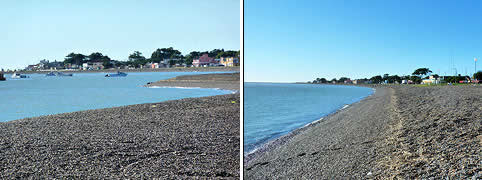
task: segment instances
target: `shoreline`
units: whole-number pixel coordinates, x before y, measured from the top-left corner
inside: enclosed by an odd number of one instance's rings
[[[289,133],[279,137],[271,140],[265,143],[259,147],[250,151],[243,155],[244,167],[246,168],[248,163],[249,163],[265,153],[266,153],[281,146],[294,137],[299,134],[315,126],[321,122],[325,119],[329,118],[346,109],[347,108],[362,102],[363,101],[368,98],[375,95],[376,91],[377,90],[373,87],[359,86],[362,87],[371,88],[373,91],[373,93],[357,101],[350,104],[346,104],[342,107],[326,115],[321,117],[318,119],[306,124],[303,126],[295,129],[290,132]],[[300,83],[295,83],[298,84]]]
[[[277,179],[281,178],[322,179],[387,179],[447,178],[476,179],[482,177],[482,137],[480,133],[482,129],[482,98],[482,86],[445,86],[423,87],[396,85],[367,86],[376,89],[374,94],[300,130],[268,147],[266,152],[260,153],[252,159],[245,160],[244,170],[244,177],[248,179]]]
[[[4,166],[0,171],[0,178],[44,178],[48,179],[61,178],[88,179],[142,179],[146,178],[177,179],[194,178],[239,179],[240,173],[239,151],[240,147],[240,93],[230,94],[148,103],[81,111],[14,120],[0,123],[0,161]]]
[[[133,69],[113,69],[91,70],[55,70],[33,71],[17,71],[18,73],[25,74],[46,74],[50,72],[54,72],[57,71],[65,73],[110,73],[119,71],[124,72],[208,72],[229,71],[240,71],[240,66],[235,66],[237,67],[183,67],[163,68],[159,68],[151,69],[153,68]],[[4,72],[3,73],[11,74],[14,72]]]

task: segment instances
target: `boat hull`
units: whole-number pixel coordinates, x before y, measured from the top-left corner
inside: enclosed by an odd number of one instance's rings
[[[119,73],[115,74],[106,74],[105,77],[125,77],[128,75],[125,73]]]

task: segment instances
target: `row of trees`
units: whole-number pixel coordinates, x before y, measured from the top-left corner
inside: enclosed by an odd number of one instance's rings
[[[111,58],[106,55],[101,54],[103,53],[97,52],[91,53],[91,54],[87,56],[82,54],[78,54],[73,52],[69,54],[65,57],[64,64],[71,64],[82,65],[82,63],[93,62],[103,62],[103,66],[106,68],[108,68],[112,67]]]
[[[430,75],[434,77],[434,78],[438,78],[441,77],[437,74],[431,74],[433,72],[428,68],[418,68],[410,75],[402,76],[385,74],[382,76],[380,75],[374,76],[368,79],[367,78],[359,79],[364,81],[365,82],[370,82],[374,84],[378,84],[383,82],[394,83],[401,83],[403,79],[404,80],[410,80],[415,83],[421,83],[423,78],[427,78]],[[343,77],[342,77],[338,80],[335,78],[330,81],[324,78],[318,78],[311,82],[309,83],[334,83],[332,82],[341,83],[345,82],[345,80],[349,80],[349,78]],[[444,81],[453,83],[469,79],[471,78],[467,76],[461,76],[460,74],[457,76],[444,76]],[[474,74],[475,79],[482,80],[482,71],[480,71]]]
[[[89,55],[85,55],[78,53],[73,52],[67,55],[63,63],[66,64],[72,64],[81,65],[88,62],[103,62],[104,68],[109,68],[115,65],[117,66],[122,65],[138,67],[139,65],[143,65],[150,62],[159,63],[164,60],[168,61],[169,65],[173,65],[177,63],[191,65],[194,59],[199,57],[204,54],[208,54],[209,56],[214,58],[229,57],[239,57],[240,51],[236,51],[230,50],[226,51],[223,49],[216,49],[209,51],[193,51],[188,54],[184,55],[178,50],[177,50],[172,47],[167,48],[159,48],[154,51],[149,58],[146,58],[140,51],[135,51],[128,56],[128,61],[121,61],[113,60],[109,57],[99,52],[95,52]]]

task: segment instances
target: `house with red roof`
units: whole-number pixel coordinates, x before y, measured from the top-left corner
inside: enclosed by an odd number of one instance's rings
[[[209,57],[208,54],[203,54],[202,56],[198,58],[193,60],[192,64],[194,67],[198,67],[209,66],[211,64],[217,63],[214,60],[214,58]]]

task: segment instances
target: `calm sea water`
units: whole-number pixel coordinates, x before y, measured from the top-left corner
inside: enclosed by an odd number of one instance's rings
[[[30,78],[24,79],[10,79],[11,74],[4,74],[8,81],[0,81],[0,122],[2,122],[30,117],[92,109],[105,108],[117,106],[156,102],[192,97],[197,97],[226,94],[231,93],[231,91],[211,89],[193,89],[171,88],[152,88],[142,87],[148,82],[154,82],[162,79],[166,79],[181,75],[200,74],[205,74],[208,72],[143,72],[141,73],[128,73],[128,77],[117,77],[107,78],[103,76],[107,73],[82,73],[74,74],[73,77],[48,77],[43,74],[29,74]]]
[[[249,153],[261,145],[303,126],[319,119],[322,117],[334,112],[348,104],[356,102],[372,94],[373,90],[369,88],[349,86],[327,85],[299,84],[263,83],[244,83],[244,154]]]

